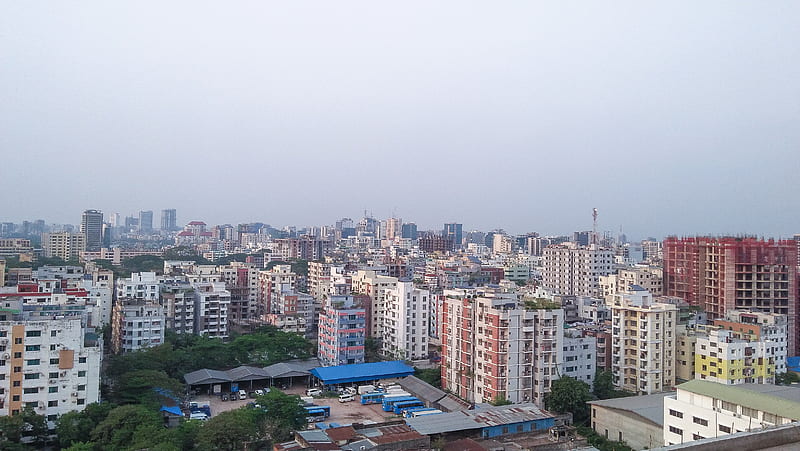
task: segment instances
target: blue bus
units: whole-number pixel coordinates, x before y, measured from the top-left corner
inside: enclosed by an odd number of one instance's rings
[[[416,408],[412,408],[406,409],[403,415],[406,418],[412,418],[415,411],[416,412],[422,412],[434,410],[439,410],[434,408],[428,407],[414,407]]]
[[[330,406],[319,406],[313,405],[311,406],[305,406],[307,413],[307,421],[311,423],[316,422],[322,421],[330,416]]]
[[[422,407],[426,404],[419,400],[415,400],[417,401],[398,402],[394,404],[394,413],[399,415],[403,413],[407,409],[417,407]]]
[[[401,396],[399,397],[384,397],[382,405],[384,411],[388,412],[392,412],[394,409],[394,405],[399,402],[414,401],[418,401],[418,398],[410,396]]]
[[[369,404],[380,404],[382,401],[385,393],[381,392],[370,392],[372,393],[367,393],[360,395],[360,401],[362,405]]]

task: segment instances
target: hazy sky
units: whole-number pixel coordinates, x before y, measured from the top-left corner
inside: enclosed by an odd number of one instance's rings
[[[79,223],[81,211],[90,207],[125,214],[151,209],[177,208],[179,224],[198,218],[211,224],[262,221],[276,226],[330,224],[342,216],[359,217],[365,208],[381,219],[395,214],[426,229],[457,220],[467,229],[503,228],[512,232],[558,233],[591,228],[591,208],[599,208],[601,229],[618,231],[620,224],[630,236],[699,233],[751,233],[787,236],[800,231],[800,1],[535,2],[403,1],[161,2],[30,2],[2,0],[0,23],[0,222],[42,218],[49,222]]]

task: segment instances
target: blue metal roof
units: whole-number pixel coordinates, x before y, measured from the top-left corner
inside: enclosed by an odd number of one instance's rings
[[[165,412],[167,412],[171,414],[179,416],[183,416],[183,414],[179,406],[162,406],[160,410],[160,411]]]
[[[406,364],[402,361],[387,361],[380,362],[322,367],[315,368],[311,370],[311,374],[321,380],[324,385],[328,385],[366,381],[393,378],[405,377],[414,373],[414,369]]]

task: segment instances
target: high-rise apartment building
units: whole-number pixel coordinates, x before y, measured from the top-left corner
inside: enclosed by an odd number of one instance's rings
[[[139,299],[119,298],[115,303],[112,316],[112,350],[116,353],[130,352],[149,347],[163,344],[166,324],[164,309],[158,301]]]
[[[800,337],[798,333],[798,310],[797,246],[794,240],[762,240],[754,238],[729,238],[697,237],[685,238],[669,237],[664,242],[664,294],[668,296],[678,296],[706,311],[711,319],[722,318],[729,310],[742,309],[787,315],[790,341],[788,355],[796,355],[800,347]]]
[[[385,220],[384,233],[384,238],[391,240],[398,237],[401,237],[402,227],[402,219],[393,217]]]
[[[401,237],[409,239],[416,240],[418,237],[417,225],[414,223],[404,223],[401,227]]]
[[[45,257],[56,257],[66,261],[73,260],[77,260],[86,247],[86,238],[84,234],[80,233],[60,232],[48,233],[43,234],[42,241],[43,252]]]
[[[382,355],[395,359],[410,360],[428,359],[429,329],[431,296],[429,291],[415,288],[413,282],[398,281],[396,287],[385,290],[377,308],[372,311],[372,318],[377,327],[377,336],[380,340],[380,351]]]
[[[621,389],[639,394],[651,394],[669,390],[675,383],[676,334],[678,317],[678,310],[675,305],[655,302],[651,294],[640,287],[632,286],[628,291],[614,295],[611,307],[612,317],[612,369],[614,385]]]
[[[176,209],[165,209],[161,211],[161,231],[172,231],[177,230],[177,222]]]
[[[90,251],[99,251],[103,243],[103,212],[96,210],[87,210],[83,212],[80,228],[80,232],[85,236],[85,250]]]
[[[71,411],[81,411],[89,404],[100,401],[100,370],[102,359],[102,348],[98,342],[89,340],[80,316],[34,317],[31,311],[23,311],[21,307],[15,314],[11,309],[0,311],[0,416],[19,414],[25,408],[32,408],[35,413],[45,416],[51,429],[59,416]]]
[[[365,309],[359,305],[352,296],[332,296],[326,303],[320,314],[319,321],[318,344],[318,357],[322,366],[331,366],[364,363],[365,359],[366,313]]]
[[[443,234],[446,238],[450,238],[453,244],[454,249],[458,249],[462,247],[463,243],[463,237],[462,233],[463,225],[459,223],[445,223],[444,226]]]
[[[490,402],[501,398],[516,403],[534,402],[541,407],[552,382],[560,377],[559,368],[563,361],[563,343],[564,313],[562,309],[530,302],[520,301],[513,297],[483,297],[476,294],[467,294],[461,297],[449,296],[443,300],[441,313],[442,373],[442,387],[471,402]]]
[[[153,228],[153,211],[139,211],[139,233],[148,233],[152,232]]]
[[[543,286],[557,294],[567,295],[590,296],[597,297],[601,295],[600,282],[600,276],[607,276],[613,272],[614,254],[612,250],[593,245],[587,246],[579,246],[573,243],[547,246],[543,252]]]

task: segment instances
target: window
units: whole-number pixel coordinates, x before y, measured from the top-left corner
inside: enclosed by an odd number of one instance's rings
[[[34,387],[30,388],[24,388],[23,391],[24,394],[34,394],[39,392],[39,388],[37,387]]]
[[[78,385],[78,391],[85,391],[86,389],[86,385]]]
[[[701,440],[706,438],[698,434],[693,434],[693,440]]]
[[[669,431],[672,433],[683,436],[682,435],[683,433],[683,430],[674,426],[669,426]]]
[[[85,399],[78,399],[77,402],[78,405],[84,405],[85,403]]]
[[[58,405],[58,401],[56,400],[52,400],[54,401],[48,401],[48,407],[57,407]]]
[[[26,337],[40,337],[41,335],[41,330],[29,330],[31,331],[26,331]]]
[[[771,413],[765,412],[763,414],[763,420],[766,422],[776,425],[781,424],[781,420],[783,419],[779,416]]]
[[[29,345],[25,346],[25,351],[28,352],[35,351],[39,351],[40,349],[40,345]]]
[[[48,375],[49,378],[52,379],[57,379],[59,377],[59,373],[57,372],[50,372]]]
[[[742,407],[742,415],[754,418],[758,418],[758,410],[751,408],[743,406]]]
[[[52,386],[54,387],[49,387],[48,392],[49,393],[57,393],[58,391],[58,387],[56,386]]]
[[[78,371],[78,377],[85,377],[86,375],[86,371]]]
[[[54,414],[52,415],[48,415],[47,417],[47,421],[57,421],[58,417],[59,416]]]
[[[39,373],[30,373],[24,375],[24,379],[28,380],[35,379],[39,379]]]
[[[669,409],[669,415],[679,418],[683,418],[683,413],[672,409]]]
[[[23,343],[23,339],[21,338],[15,338],[14,341],[15,344],[21,344]]]
[[[59,364],[59,359],[57,358],[51,358],[49,361],[49,362],[51,365],[55,365]]]
[[[40,363],[40,359],[29,359],[25,361],[27,365],[39,365]]]
[[[729,433],[727,434],[731,433],[731,428],[727,426],[719,424],[719,430],[720,432]]]
[[[85,357],[79,357],[79,363],[85,363],[87,362],[87,358]]]
[[[701,418],[697,417],[693,417],[693,423],[702,425],[703,426],[708,426],[708,420]]]
[[[17,359],[15,358],[22,358],[22,352],[14,352],[13,357],[13,358]]]

